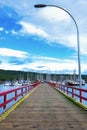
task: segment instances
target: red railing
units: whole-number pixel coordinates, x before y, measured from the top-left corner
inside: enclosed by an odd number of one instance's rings
[[[12,101],[16,101],[19,97],[22,97],[26,94],[31,90],[36,87],[39,84],[39,82],[33,84],[31,84],[27,86],[22,86],[18,88],[12,89],[12,90],[9,90],[4,92],[0,92],[0,97],[3,97],[3,100],[1,101],[2,103],[0,103],[0,109],[2,107],[5,109],[8,103],[11,103]],[[12,94],[12,96],[10,98],[8,98],[8,95]],[[13,94],[12,93],[13,93]]]
[[[48,84],[55,87],[61,91],[74,99],[75,99],[76,96],[81,104],[82,103],[83,103],[84,100],[86,103],[84,105],[86,104],[87,106],[87,89],[80,88],[72,86],[69,86],[58,84],[53,83],[49,82]]]

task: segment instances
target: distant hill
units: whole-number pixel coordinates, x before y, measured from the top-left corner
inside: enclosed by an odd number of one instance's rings
[[[11,81],[15,79],[18,80],[22,79],[27,80],[28,79],[32,81],[38,80],[37,79],[38,76],[37,75],[41,76],[39,77],[44,77],[41,79],[46,80],[46,75],[48,74],[42,74],[44,73],[41,74],[40,72],[40,74],[36,72],[28,72],[22,71],[8,70],[4,70],[0,69],[0,82],[3,82],[7,80],[11,80]],[[56,78],[56,81],[60,81],[62,76],[62,80],[69,79],[70,79],[71,76],[73,79],[73,75],[69,74],[56,74],[56,77],[55,74],[51,74],[50,76],[51,80],[55,80]],[[84,79],[87,83],[87,75],[82,75],[82,79]],[[78,75],[76,75],[77,77],[78,79]]]

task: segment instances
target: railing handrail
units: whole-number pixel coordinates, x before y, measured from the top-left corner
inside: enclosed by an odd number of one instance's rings
[[[13,92],[17,90],[20,90],[27,87],[28,86],[20,86],[22,87],[11,89],[13,90],[7,90],[3,92],[0,92],[0,96],[3,96],[4,94],[8,94]],[[29,84],[29,86],[35,86],[40,82],[36,82],[38,83]]]
[[[85,92],[87,92],[87,89],[83,88],[79,88],[71,86],[61,85],[69,88],[74,88],[76,90],[81,90]]]
[[[15,91],[20,90],[27,87],[28,86],[20,86],[22,87],[11,89],[13,90],[7,90],[3,92],[0,92],[0,96],[4,96],[3,95],[11,93]]]

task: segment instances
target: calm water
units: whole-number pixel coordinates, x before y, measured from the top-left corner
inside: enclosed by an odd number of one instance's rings
[[[4,86],[4,84],[0,84],[0,92],[2,92],[13,89],[19,87],[17,86]]]
[[[4,86],[4,84],[0,84],[0,92],[5,92],[3,91],[10,90],[15,88],[17,87],[9,86]]]
[[[83,88],[87,89],[87,84],[84,84],[86,85],[81,88]]]

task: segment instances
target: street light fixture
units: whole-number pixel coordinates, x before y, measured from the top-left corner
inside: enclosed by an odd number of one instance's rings
[[[81,78],[81,71],[80,58],[80,50],[79,37],[79,31],[78,26],[73,16],[65,9],[59,6],[53,5],[47,5],[41,4],[37,4],[33,6],[36,8],[41,8],[48,7],[46,6],[61,8],[59,9],[63,10],[71,17],[75,24],[77,33],[77,42],[78,56],[78,64],[79,78],[79,85],[80,89],[82,85]]]

